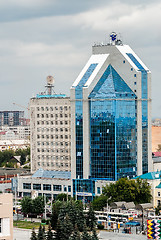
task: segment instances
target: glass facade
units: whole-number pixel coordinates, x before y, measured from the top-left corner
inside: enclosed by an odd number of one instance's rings
[[[91,154],[91,178],[104,178],[110,180],[116,180],[119,178],[127,176],[131,177],[136,176],[136,170],[137,172],[136,164],[137,158],[136,135],[137,124],[136,117],[136,96],[111,65],[110,64],[106,70],[89,96],[90,102],[90,132],[91,140],[90,144]]]
[[[83,114],[82,95],[82,88],[85,84],[93,72],[97,65],[98,64],[91,64],[85,73],[77,86],[76,85],[75,92],[76,104],[75,108],[76,116],[76,174],[77,178],[83,178]]]
[[[147,72],[144,68],[133,55],[134,54],[128,53],[127,54],[129,57],[138,68],[141,72],[141,76],[142,94],[142,170],[143,174],[147,172],[148,172],[148,85],[147,76]]]
[[[78,201],[79,200],[83,199],[84,196],[87,201],[89,200],[91,201],[95,195],[95,180],[89,179],[74,179],[73,182],[73,196],[77,196]],[[86,193],[90,193],[90,195],[89,195]]]

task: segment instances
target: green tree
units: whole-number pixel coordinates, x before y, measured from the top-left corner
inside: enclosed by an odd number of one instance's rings
[[[32,213],[33,209],[33,202],[31,198],[29,197],[24,197],[21,201],[22,212],[25,214],[27,214]]]
[[[35,229],[33,227],[31,236],[30,240],[37,240],[37,235],[36,237]]]
[[[34,199],[33,200],[33,213],[37,214],[38,215],[44,213],[45,206],[44,199],[42,196],[39,196]]]
[[[97,211],[103,211],[104,207],[108,206],[107,205],[107,198],[108,200],[107,196],[102,195],[100,196],[96,196],[92,202],[93,209]]]
[[[151,194],[151,190],[146,180],[138,179],[136,181],[134,180],[130,180],[126,178],[121,178],[116,182],[109,185],[107,185],[104,187],[103,188],[103,195],[110,199],[108,202],[123,201],[129,202],[132,201],[136,203],[143,203],[150,202],[152,197]]]
[[[63,201],[67,201],[67,194],[65,193],[60,193],[62,194],[58,194],[56,198],[56,200]]]
[[[51,225],[49,223],[48,230],[46,236],[46,240],[53,240],[54,239],[53,236]]]
[[[40,225],[37,237],[38,240],[45,240],[45,235],[44,230],[41,225],[40,223]]]
[[[75,225],[74,231],[72,235],[70,236],[69,240],[81,240],[80,232],[79,231],[77,225]]]
[[[99,239],[96,232],[95,227],[92,231],[92,233],[91,240],[99,240]]]
[[[84,230],[82,236],[81,235],[81,240],[91,240],[91,236],[88,234],[87,229],[84,225]]]
[[[89,211],[87,213],[86,222],[87,228],[88,226],[91,231],[92,231],[96,224],[97,219],[95,215],[95,213],[91,204],[90,203]]]
[[[161,144],[158,144],[158,146],[157,151],[160,152],[161,152]]]
[[[52,209],[52,215],[50,220],[52,229],[55,230],[56,230],[57,223],[58,219],[59,212],[62,205],[63,204],[59,201],[57,201],[53,204]]]

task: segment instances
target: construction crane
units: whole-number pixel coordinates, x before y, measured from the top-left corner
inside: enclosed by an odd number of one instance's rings
[[[19,107],[23,108],[27,110],[27,119],[29,119],[29,114],[30,108],[16,103],[13,103],[13,105],[15,105]]]

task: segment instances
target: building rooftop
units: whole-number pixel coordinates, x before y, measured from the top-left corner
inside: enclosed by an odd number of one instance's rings
[[[35,172],[32,176],[34,178],[52,178],[52,179],[54,178],[61,179],[59,178],[64,179],[70,179],[71,177],[71,172],[63,171],[56,171],[48,170],[44,170],[41,168]]]
[[[161,171],[155,171],[157,172],[152,172],[146,173],[142,175],[138,176],[132,179],[137,179],[137,178],[150,180],[161,179]]]
[[[38,94],[37,93],[36,98],[66,98],[66,95],[64,94],[55,94],[51,95],[45,94]]]

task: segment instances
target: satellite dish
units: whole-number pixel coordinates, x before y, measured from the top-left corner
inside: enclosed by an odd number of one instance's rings
[[[47,76],[46,81],[47,79],[47,84],[49,85],[53,85],[54,83],[54,77],[52,76]]]

